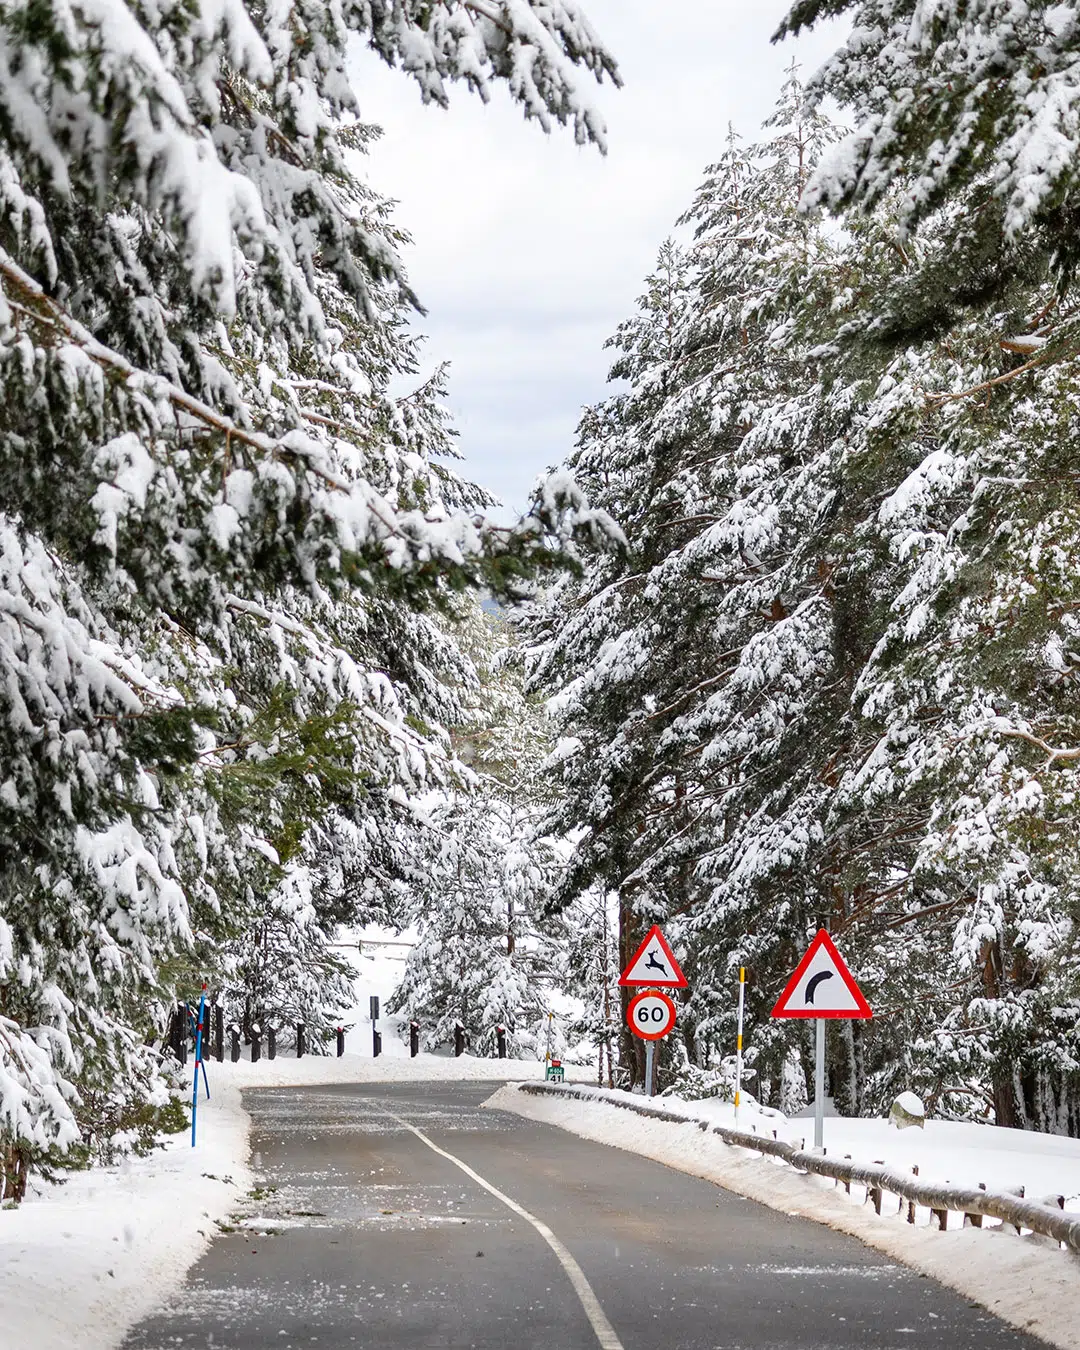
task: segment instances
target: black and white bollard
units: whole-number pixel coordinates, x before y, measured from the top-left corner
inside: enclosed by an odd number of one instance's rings
[[[420,1026],[418,1022],[414,1020],[410,1022],[410,1057],[416,1057],[419,1052],[419,1036]]]
[[[498,1058],[502,1059],[506,1059],[506,1028],[501,1025],[496,1027],[497,1048]]]

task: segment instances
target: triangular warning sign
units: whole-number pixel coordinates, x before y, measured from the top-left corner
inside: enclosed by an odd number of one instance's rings
[[[872,1011],[828,933],[823,929],[817,933],[770,1014],[774,1018],[871,1018]]]
[[[622,973],[618,982],[619,986],[688,987],[688,982],[673,954],[670,946],[658,926],[654,925]]]

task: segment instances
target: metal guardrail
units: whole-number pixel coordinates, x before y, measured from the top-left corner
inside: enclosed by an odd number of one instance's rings
[[[655,1107],[605,1096],[601,1090],[571,1085],[520,1083],[519,1090],[535,1095],[547,1095],[601,1103],[667,1122],[693,1126],[721,1137],[725,1143],[778,1158],[799,1171],[828,1177],[849,1187],[852,1183],[864,1185],[880,1214],[883,1192],[891,1193],[908,1203],[908,1222],[914,1223],[914,1205],[930,1209],[944,1230],[948,1211],[965,1214],[980,1228],[982,1216],[995,1218],[1019,1232],[1022,1228],[1050,1238],[1080,1253],[1080,1216],[1062,1211],[1063,1197],[1053,1197],[1054,1205],[1010,1193],[965,1187],[948,1182],[927,1182],[879,1164],[860,1164],[811,1152],[780,1140],[741,1131]]]

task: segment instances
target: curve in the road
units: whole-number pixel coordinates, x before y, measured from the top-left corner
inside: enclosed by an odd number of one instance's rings
[[[700,1178],[519,1116],[482,1108],[491,1084],[386,1084],[250,1090],[252,1163],[260,1184],[232,1229],[217,1237],[174,1301],[131,1333],[126,1350],[430,1350],[597,1350],[711,1350],[950,1350],[1045,1350],[1039,1343],[954,1293],[827,1227],[755,1204]]]

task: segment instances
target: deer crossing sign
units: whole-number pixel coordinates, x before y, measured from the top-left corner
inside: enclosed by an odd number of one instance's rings
[[[654,924],[621,975],[617,984],[622,987],[653,987],[684,988],[688,986],[688,982],[659,927]]]

